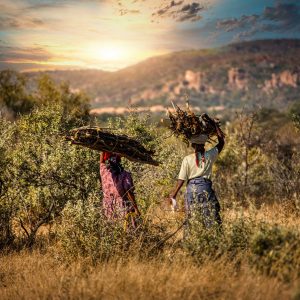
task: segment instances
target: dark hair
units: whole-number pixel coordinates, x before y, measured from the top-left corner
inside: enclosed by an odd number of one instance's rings
[[[124,170],[123,166],[121,164],[121,158],[118,156],[112,156],[106,160],[105,163],[107,167],[111,172],[112,174],[117,175],[121,174]]]
[[[198,144],[192,143],[192,147],[193,147],[195,151],[195,155],[196,163],[197,167],[199,167],[199,153],[203,154],[202,155],[202,161],[204,162],[205,160],[204,151],[203,152],[200,150],[204,150],[204,144]]]

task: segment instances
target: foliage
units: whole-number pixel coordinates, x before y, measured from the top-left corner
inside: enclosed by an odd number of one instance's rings
[[[11,70],[4,70],[0,72],[0,111],[6,118],[15,119],[18,115],[30,112],[32,109],[46,105],[61,105],[65,113],[74,118],[84,118],[86,122],[89,117],[89,98],[82,93],[72,93],[68,84],[64,83],[57,85],[54,82],[49,76],[43,75],[36,79],[32,85],[37,87],[31,87],[28,78],[24,75]]]
[[[64,140],[63,131],[74,123],[75,119],[64,114],[64,109],[58,105],[46,106],[20,118],[17,122],[10,125],[14,130],[14,140],[6,144],[6,150],[8,162],[2,173],[2,180],[6,188],[3,197],[7,203],[11,203],[12,214],[26,236],[28,244],[32,244],[38,229],[44,224],[48,223],[59,215],[67,202],[87,199],[89,195],[98,189],[98,176],[97,157],[95,153],[82,149],[76,149],[68,145]]]
[[[239,216],[229,222],[225,223],[220,228],[218,224],[208,229],[203,224],[201,211],[197,211],[189,221],[189,225],[186,229],[185,247],[198,263],[201,263],[208,258],[216,259],[224,255],[228,255],[232,259],[241,254],[249,248],[249,241],[254,229],[252,219],[244,219],[243,216]]]
[[[0,248],[11,242],[13,238],[13,233],[12,229],[13,225],[12,223],[12,219],[14,208],[14,200],[6,197],[8,187],[8,183],[5,179],[6,175],[5,171],[9,169],[10,165],[9,154],[11,145],[13,145],[14,141],[13,137],[14,131],[14,127],[9,122],[2,118],[0,118],[0,168],[1,172],[0,177]]]
[[[123,220],[113,222],[106,219],[101,208],[101,202],[97,196],[92,195],[86,202],[80,201],[74,204],[68,203],[62,214],[62,221],[58,228],[58,238],[62,247],[58,254],[65,260],[71,260],[82,257],[87,258],[95,262],[102,261],[106,261],[110,259],[123,257],[126,258],[133,257],[148,258],[158,253],[161,249],[159,242],[162,240],[165,229],[161,226],[150,224],[145,215],[143,222],[136,228],[126,227]]]
[[[26,78],[21,74],[11,70],[4,70],[0,72],[0,111],[8,117],[14,118],[18,113],[25,113],[31,110],[33,106],[33,100],[26,90]]]
[[[286,281],[292,280],[296,270],[296,276],[299,276],[300,264],[300,236],[298,230],[290,230],[276,225],[271,226],[266,224],[262,224],[252,237],[250,247],[252,255],[251,258],[251,262],[260,270],[268,275],[278,277]]]
[[[89,118],[89,98],[85,94],[81,93],[75,93],[71,92],[69,85],[65,83],[58,85],[55,84],[52,78],[46,75],[42,75],[37,81],[37,89],[34,94],[35,105],[39,106],[48,105],[48,106],[55,105],[61,105],[64,114],[71,118],[77,119],[80,118],[86,122]]]
[[[293,114],[293,116],[292,116],[295,127],[299,130],[300,130],[300,114]]]
[[[118,224],[108,223],[101,212],[101,205],[96,197],[90,197],[86,202],[79,201],[73,204],[68,203],[62,214],[62,221],[58,229],[58,239],[60,240],[62,247],[61,255],[63,255],[64,259],[68,260],[80,257],[88,257],[94,261],[101,260],[107,260],[114,255],[118,255],[117,251],[121,250],[123,238],[122,237],[123,232],[122,227]]]

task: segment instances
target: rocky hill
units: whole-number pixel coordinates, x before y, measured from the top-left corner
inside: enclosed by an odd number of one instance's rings
[[[162,110],[165,105],[169,103],[169,99],[174,99],[179,103],[184,101],[188,95],[193,106],[200,107],[204,109],[213,108],[220,111],[226,108],[239,108],[243,106],[259,105],[278,109],[282,109],[299,100],[300,82],[300,40],[261,40],[234,44],[215,49],[195,50],[178,52],[152,58],[130,67],[114,72],[107,72],[95,70],[65,71],[54,71],[48,72],[56,81],[69,81],[71,86],[75,90],[85,90],[92,98],[92,105],[95,112],[108,112],[118,112],[113,108],[117,106],[120,111],[129,104],[141,107],[149,106],[156,107],[154,111]],[[36,76],[36,74],[29,74],[29,76]]]

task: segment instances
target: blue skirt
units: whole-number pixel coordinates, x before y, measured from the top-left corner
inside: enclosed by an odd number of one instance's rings
[[[201,177],[197,177],[189,180],[187,187],[185,198],[185,206],[188,218],[192,215],[195,210],[200,210],[201,216],[202,214],[204,226],[208,228],[214,225],[222,223],[220,215],[220,205],[213,189],[212,188],[212,181],[208,179]]]

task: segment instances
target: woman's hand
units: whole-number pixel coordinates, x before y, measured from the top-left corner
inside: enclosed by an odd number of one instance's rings
[[[171,198],[176,199],[177,195],[177,193],[173,193],[175,192],[169,194],[169,199],[173,199]]]

